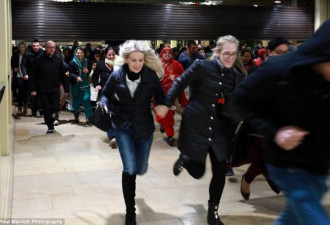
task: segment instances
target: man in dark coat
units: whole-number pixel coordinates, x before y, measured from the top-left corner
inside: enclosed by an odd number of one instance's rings
[[[28,86],[30,86],[31,79],[30,76],[32,72],[31,70],[36,59],[42,55],[44,51],[42,49],[38,40],[33,40],[31,44],[31,49],[27,51],[27,52],[22,59],[21,65],[21,69],[23,77],[29,82]],[[36,117],[38,109],[40,109],[39,111],[40,115],[42,114],[41,110],[40,99],[36,96],[31,96],[30,100],[31,102],[31,106],[32,116]]]
[[[60,102],[60,82],[62,83],[66,94],[68,94],[69,90],[69,86],[62,60],[60,57],[55,54],[55,43],[52,41],[48,41],[46,44],[46,49],[43,55],[37,58],[32,68],[31,82],[30,83],[31,96],[39,96],[44,114],[45,123],[47,124],[48,128],[47,133],[54,133],[54,119],[52,114],[59,112]]]
[[[287,205],[275,223],[277,225],[330,225],[329,219],[326,211],[322,206],[320,202],[327,189],[326,181],[329,171],[330,151],[330,21],[328,19],[315,34],[295,51],[286,55],[269,58],[261,67],[257,69],[244,81],[234,91],[231,99],[240,110],[246,122],[266,137],[267,145],[265,155],[270,176],[285,196],[287,200]]]
[[[221,114],[223,106],[228,99],[229,95],[235,87],[244,77],[240,72],[233,67],[235,61],[237,57],[238,40],[231,35],[227,35],[218,40],[216,49],[214,50],[215,56],[213,60],[197,60],[179,77],[174,82],[170,88],[167,95],[167,106],[170,108],[171,104],[184,88],[191,84],[191,95],[188,103],[183,113],[179,132],[178,147],[181,152],[179,160],[175,163],[173,171],[175,175],[179,174],[183,167],[186,168],[190,175],[197,179],[203,176],[205,169],[205,161],[208,153],[210,154],[213,176],[211,180],[209,192],[210,196],[209,202],[208,219],[208,224],[213,225],[221,225],[223,224],[219,218],[217,210],[225,183],[226,161],[229,155],[231,134],[230,124],[230,120]]]

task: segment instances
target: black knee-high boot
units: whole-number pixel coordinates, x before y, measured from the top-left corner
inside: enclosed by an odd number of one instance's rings
[[[122,186],[123,192],[126,208],[125,225],[136,225],[136,221],[135,204],[135,198],[136,182],[135,184],[136,178],[136,174],[132,175],[125,173],[123,173],[122,176]]]
[[[207,221],[209,225],[224,225],[220,219],[219,220],[218,211],[218,205],[220,204],[216,203],[213,203],[209,202],[208,205],[208,212]]]

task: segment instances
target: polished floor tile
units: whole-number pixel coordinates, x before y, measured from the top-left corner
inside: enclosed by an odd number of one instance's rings
[[[64,218],[67,225],[123,225],[125,209],[121,186],[121,180],[122,166],[118,149],[110,149],[106,134],[94,127],[87,126],[84,122],[77,124],[73,123],[73,114],[64,111],[60,115],[60,125],[55,128],[56,134],[46,134],[46,126],[43,122],[43,118],[22,117],[15,121],[15,136],[13,154],[13,175],[11,218]],[[185,170],[176,178],[172,173],[172,167],[179,154],[177,148],[168,146],[157,124],[149,162],[149,168],[147,174],[137,177],[136,205],[137,211],[137,221],[139,225],[206,225],[208,190],[209,183],[211,176],[209,160],[207,164],[207,170],[204,176],[198,180],[191,178]],[[226,225],[271,225],[278,215],[284,204],[284,197],[272,192],[263,178],[259,176],[251,185],[251,199],[247,201],[242,200],[240,193],[240,178],[246,167],[235,168],[235,176],[227,178],[226,184],[219,209],[220,217]],[[1,187],[7,184],[6,174],[9,167],[7,158],[3,158],[0,166],[7,168],[1,170]],[[330,201],[329,192],[325,197],[324,203],[329,209]],[[177,116],[175,128],[177,132],[181,117]]]

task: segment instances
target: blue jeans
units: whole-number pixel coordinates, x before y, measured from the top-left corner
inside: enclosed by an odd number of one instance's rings
[[[327,190],[326,181],[328,175],[316,175],[299,168],[280,168],[268,164],[267,167],[271,178],[285,195],[287,201],[284,209],[277,220],[273,225],[330,225],[329,218],[325,209],[321,204],[321,200]]]
[[[131,129],[123,129],[119,128],[115,130],[116,134],[116,140],[119,150],[123,165],[123,172],[131,175],[135,174],[142,175],[147,172],[149,155],[150,153],[151,146],[153,139],[153,134],[146,138],[140,138],[136,137],[136,133]]]

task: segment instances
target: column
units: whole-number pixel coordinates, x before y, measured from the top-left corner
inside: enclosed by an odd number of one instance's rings
[[[11,83],[10,79],[11,75],[10,65],[11,51],[11,4],[10,0],[4,0],[0,2],[0,30],[4,33],[0,37],[0,46],[2,46],[2,54],[0,54],[0,87],[6,84],[6,90],[0,105],[0,136],[1,140],[0,145],[1,155],[9,155],[10,149],[10,144],[11,136],[9,130],[9,126],[12,122],[11,113],[11,89],[10,87]]]
[[[315,30],[318,29],[321,24],[325,21],[330,18],[330,0],[315,0],[315,17],[314,28]]]

